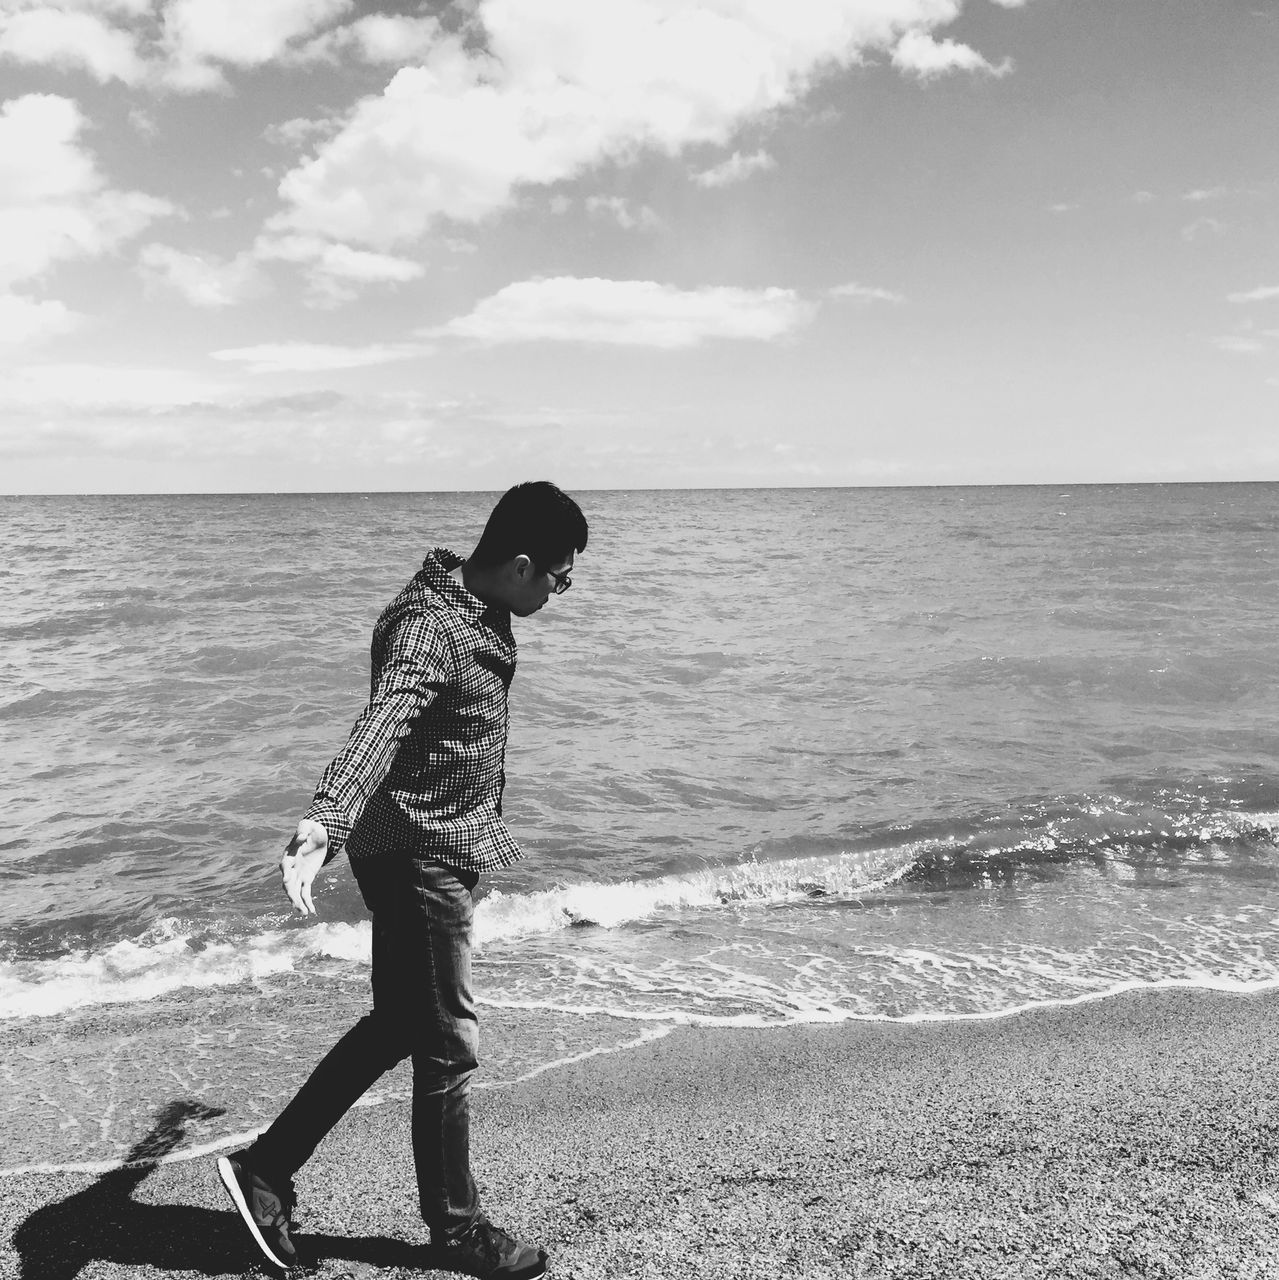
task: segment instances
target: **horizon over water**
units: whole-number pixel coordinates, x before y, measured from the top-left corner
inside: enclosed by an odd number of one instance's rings
[[[515,628],[521,656],[512,691],[506,813],[526,860],[482,883],[476,921],[483,1087],[497,1087],[588,1053],[621,1051],[677,1026],[975,1018],[1169,984],[1244,991],[1279,985],[1279,662],[1272,635],[1279,604],[1279,484],[1220,484],[577,491],[592,528],[570,591]],[[182,1159],[264,1124],[367,1001],[368,921],[343,857],[321,875],[316,922],[290,916],[275,870],[280,849],[367,696],[369,635],[376,616],[436,544],[471,549],[494,494],[0,496],[0,528],[11,554],[0,570],[0,800],[9,819],[0,841],[0,1021],[8,1101],[0,1103],[7,1169],[117,1162],[175,1090],[226,1112],[195,1127]],[[408,1093],[397,1071],[369,1101]]]

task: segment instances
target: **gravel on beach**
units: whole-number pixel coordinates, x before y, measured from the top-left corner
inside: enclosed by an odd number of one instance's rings
[[[1235,1280],[1279,1276],[1279,993],[1225,994],[1173,988],[977,1021],[903,1024],[864,1022],[748,1029],[683,1027],[624,1052],[586,1057],[507,1088],[476,1091],[473,1112],[473,1162],[487,1212],[498,1224],[547,1248],[556,1280],[734,1280],[738,1277],[1009,1280],[1157,1277],[1163,1280]],[[28,1173],[0,1179],[0,1276],[5,1280],[174,1280],[265,1275],[206,1158],[102,1174]],[[394,1102],[350,1112],[298,1178],[302,1240],[322,1280],[441,1276],[429,1268],[416,1207],[406,1103]]]

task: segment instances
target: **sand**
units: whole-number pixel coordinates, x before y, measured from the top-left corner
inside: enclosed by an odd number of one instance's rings
[[[682,1028],[645,1046],[560,1067],[522,1084],[475,1094],[474,1165],[490,1217],[550,1251],[552,1276],[565,1280],[648,1277],[672,1280],[731,1280],[736,1277],[1034,1278],[1161,1277],[1172,1280],[1279,1276],[1279,994],[1227,995],[1180,990],[1141,993],[988,1021],[911,1025],[864,1023],[743,1030]],[[101,1175],[27,1175],[0,1179],[0,1276],[37,1280],[262,1276],[259,1267],[206,1159]],[[325,1279],[440,1275],[424,1266],[403,1103],[352,1111],[298,1178],[305,1243]]]

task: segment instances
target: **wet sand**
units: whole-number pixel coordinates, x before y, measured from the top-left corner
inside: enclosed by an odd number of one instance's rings
[[[564,1065],[523,1083],[474,1095],[474,1165],[490,1217],[550,1251],[551,1275],[565,1279],[732,1280],[737,1277],[1047,1278],[1158,1277],[1164,1280],[1242,1280],[1279,1275],[1279,992],[1241,996],[1164,990],[980,1022],[909,1025],[858,1023],[763,1030],[682,1028],[638,1048]],[[265,1275],[220,1190],[209,1158],[102,1175],[28,1174],[0,1179],[0,1276],[8,1280],[176,1279]],[[422,1256],[404,1103],[352,1111],[298,1178],[304,1246],[317,1256],[319,1277],[436,1277]]]

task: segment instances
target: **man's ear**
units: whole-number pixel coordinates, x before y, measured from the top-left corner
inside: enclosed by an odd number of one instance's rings
[[[516,577],[523,580],[534,571],[533,563],[530,557],[521,553],[512,559],[511,563]]]

